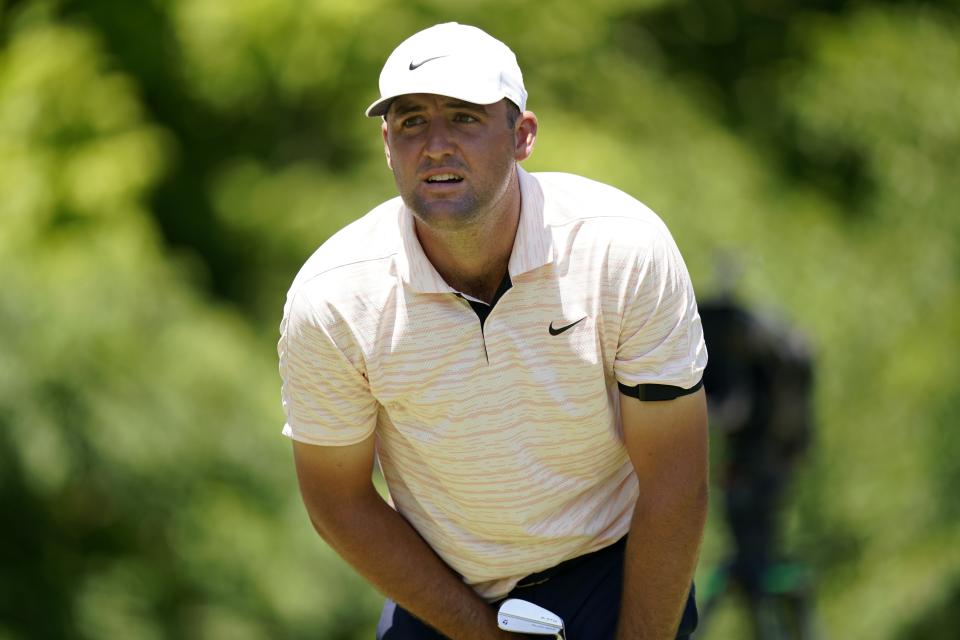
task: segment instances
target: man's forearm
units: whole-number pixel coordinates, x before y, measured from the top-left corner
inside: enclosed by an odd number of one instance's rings
[[[457,640],[489,640],[506,637],[496,626],[495,612],[443,562],[402,516],[385,503],[377,494],[373,493],[370,497],[339,510],[319,516],[312,513],[311,518],[319,534],[348,562],[373,585],[400,605],[450,638]]]
[[[638,500],[631,524],[624,562],[624,585],[618,629],[618,640],[672,640],[675,636],[693,578],[707,514],[707,488],[704,484],[686,491],[660,494],[654,497],[643,496]]]

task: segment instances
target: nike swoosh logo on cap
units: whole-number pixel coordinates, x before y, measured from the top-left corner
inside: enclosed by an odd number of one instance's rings
[[[414,63],[411,59],[409,66],[409,70],[413,71],[430,61],[446,57],[449,55],[441,55],[433,57],[422,60],[418,63]]]
[[[578,324],[587,318],[585,315],[584,317],[572,323],[562,327],[554,328],[552,321],[548,328],[550,335],[555,336],[560,334],[566,331],[574,326]]]

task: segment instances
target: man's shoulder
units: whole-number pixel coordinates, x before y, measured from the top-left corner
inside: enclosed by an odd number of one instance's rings
[[[389,269],[399,245],[398,217],[402,206],[401,199],[397,197],[383,203],[330,236],[307,260],[297,274],[291,287],[291,292],[317,280],[338,281],[364,274],[375,276]]]
[[[560,225],[588,221],[609,222],[614,225],[633,224],[663,224],[658,215],[640,200],[620,189],[602,182],[574,174],[558,172],[539,172],[532,174],[539,184],[543,194],[546,221],[548,225]]]
[[[617,188],[595,180],[567,173],[533,173],[539,184],[543,199],[544,223],[551,230],[554,246],[566,254],[581,253],[588,255],[610,254],[619,256],[625,260],[646,255],[657,245],[670,237],[669,231],[659,215],[636,198]]]

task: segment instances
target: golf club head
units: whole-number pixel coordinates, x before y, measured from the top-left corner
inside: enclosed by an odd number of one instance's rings
[[[563,622],[561,618],[548,610],[533,603],[520,599],[508,599],[503,602],[498,611],[498,624],[499,628],[510,632],[539,635],[548,635],[559,636],[563,629]]]

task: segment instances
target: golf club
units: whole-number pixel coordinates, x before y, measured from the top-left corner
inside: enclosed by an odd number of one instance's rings
[[[552,635],[555,639],[565,640],[563,619],[550,611],[531,602],[520,599],[507,599],[500,606],[498,612],[498,625],[500,629],[518,633],[540,635]]]

